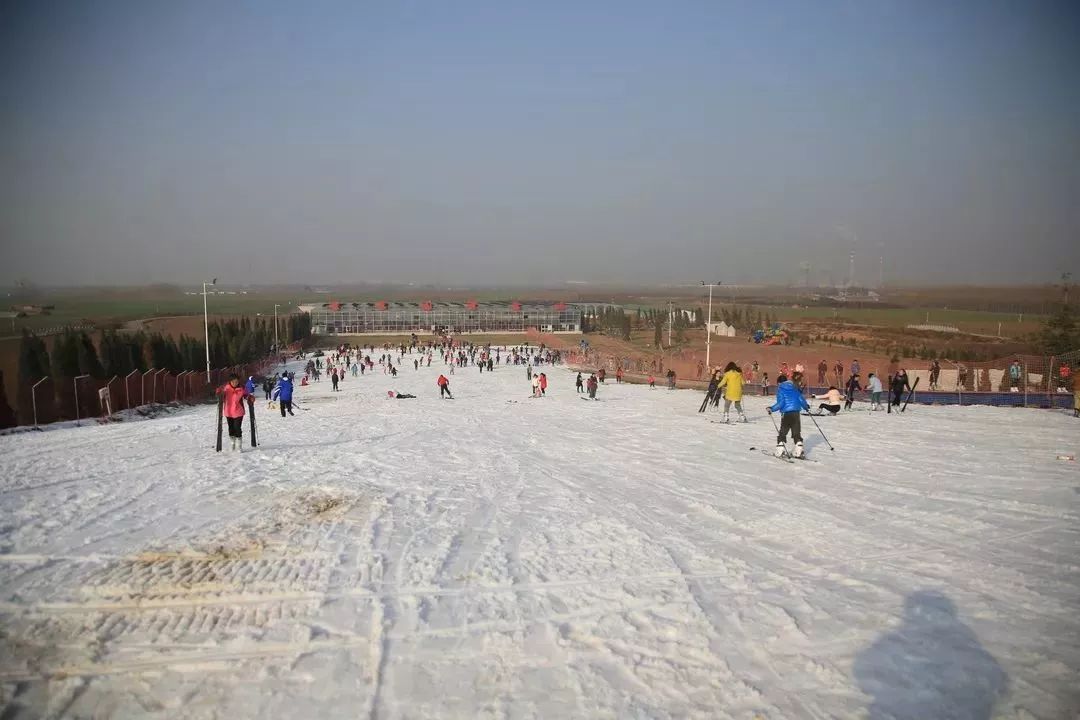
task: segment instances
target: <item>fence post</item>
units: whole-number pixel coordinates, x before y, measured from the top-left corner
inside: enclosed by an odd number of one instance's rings
[[[1028,407],[1028,384],[1029,380],[1027,359],[1022,362],[1022,379],[1024,391],[1024,407]]]
[[[105,384],[105,389],[108,395],[108,403],[100,403],[100,389],[99,392],[99,400],[100,408],[103,413],[103,417],[111,416],[112,412],[111,399],[111,385],[120,378],[116,374]]]
[[[131,409],[130,398],[130,385],[129,381],[132,375],[140,371],[136,369],[127,375],[124,380],[125,390],[125,399],[126,409],[129,410]]]
[[[91,376],[84,374],[75,377],[73,380],[74,391],[75,395],[75,400],[76,422],[77,426],[81,426],[80,419],[78,389],[78,381]]]
[[[32,386],[32,403],[35,429],[39,429],[36,402],[36,388],[42,383],[50,378],[46,376]]]
[[[1053,374],[1053,363],[1055,359],[1055,356],[1049,356],[1047,373],[1044,379],[1045,380],[1048,399],[1048,408],[1053,409],[1055,405],[1054,393],[1056,392],[1056,380]]]

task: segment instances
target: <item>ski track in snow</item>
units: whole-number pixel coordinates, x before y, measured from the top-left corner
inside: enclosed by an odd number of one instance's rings
[[[761,397],[745,400],[752,424],[714,425],[715,412],[697,413],[701,393],[606,383],[596,403],[579,403],[571,372],[550,368],[548,397],[529,403],[523,367],[465,368],[450,377],[455,401],[439,401],[435,380],[443,364],[414,371],[404,365],[396,380],[380,373],[345,380],[336,394],[328,381],[297,389],[297,416],[284,420],[257,402],[260,448],[213,453],[215,407],[192,407],[154,420],[0,436],[0,706],[4,718],[69,717],[224,718],[714,718],[973,717],[1065,718],[1080,712],[1080,468],[1055,456],[1075,452],[1078,422],[1062,414],[1022,409],[909,407],[905,414],[857,413],[817,419],[838,450],[830,453],[808,418],[802,425],[813,464],[779,462],[749,448],[771,448],[775,436]],[[417,400],[388,400],[387,389],[414,393]]]

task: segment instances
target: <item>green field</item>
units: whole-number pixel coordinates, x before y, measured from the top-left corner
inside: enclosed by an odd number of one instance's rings
[[[748,307],[756,313],[769,314],[782,323],[795,323],[807,321],[834,322],[840,324],[883,327],[901,329],[908,325],[924,324],[953,326],[966,333],[989,335],[997,335],[1000,322],[1002,337],[1017,337],[1038,330],[1043,319],[1042,315],[988,312],[964,310],[916,308],[841,307],[770,305],[718,302],[714,297],[713,314],[719,317],[722,309],[738,308],[742,312]],[[687,309],[708,307],[697,297],[674,300],[675,306]],[[631,313],[639,309],[666,309],[666,303],[652,305],[641,303],[633,303],[625,306]]]
[[[35,331],[58,326],[82,324],[106,325],[153,317],[202,314],[202,295],[186,295],[178,289],[143,288],[119,290],[72,290],[39,293],[31,297],[8,297],[8,304],[20,303],[55,306],[50,314],[0,320],[0,337],[19,334],[24,327]],[[768,312],[783,322],[818,320],[849,324],[902,328],[906,325],[927,323],[957,327],[964,332],[996,336],[1000,322],[1003,337],[1017,337],[1038,329],[1042,316],[1017,314],[945,309],[853,307],[801,307],[751,304],[754,311]],[[217,294],[228,290],[216,290],[209,297],[209,310],[212,315],[268,315],[274,313],[274,304],[280,305],[279,313],[287,313],[298,304],[327,302],[329,295],[283,289],[248,290],[246,294]],[[380,294],[395,299],[413,299],[439,295],[426,288],[417,288],[410,297],[411,290],[399,290]],[[504,300],[513,297],[511,293],[488,290],[469,294],[479,301]],[[630,301],[623,304],[631,313],[638,308],[659,308],[665,305],[662,300],[653,304]],[[704,306],[700,298],[685,298],[676,299],[676,305],[686,308]],[[347,292],[342,298],[356,301],[379,299]],[[713,305],[716,314],[723,307],[733,306],[718,299]],[[739,303],[739,309],[749,305]]]
[[[113,297],[96,294],[87,295],[63,294],[56,296],[35,298],[34,303],[56,306],[48,315],[30,315],[26,317],[0,320],[0,337],[20,333],[24,327],[34,331],[59,326],[91,323],[99,326],[153,317],[199,315],[203,313],[202,294],[193,296],[180,294],[149,297]],[[246,295],[209,295],[207,304],[210,315],[272,315],[276,303],[280,314],[287,314],[299,303],[325,301],[325,297],[309,296],[305,298],[291,295],[250,292]]]
[[[815,320],[834,321],[842,323],[900,328],[910,324],[926,324],[954,326],[964,332],[982,334],[997,335],[999,322],[1003,336],[1012,337],[1036,330],[1042,320],[1042,316],[944,309],[930,310],[923,308],[883,308],[775,307],[769,309],[783,322],[796,322],[802,320]]]

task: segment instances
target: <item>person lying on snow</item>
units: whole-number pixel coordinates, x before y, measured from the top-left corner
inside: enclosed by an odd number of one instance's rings
[[[825,394],[811,396],[815,399],[821,399],[825,401],[819,405],[819,415],[827,411],[833,415],[837,414],[841,408],[841,396],[839,390],[834,386],[830,386],[828,390]]]

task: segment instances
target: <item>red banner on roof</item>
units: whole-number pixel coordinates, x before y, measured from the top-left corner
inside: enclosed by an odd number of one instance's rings
[[[433,308],[433,303],[429,301],[426,301],[421,304],[421,309],[425,311],[431,311]]]
[[[471,310],[475,310],[478,308],[478,304],[475,300],[471,300],[465,303],[466,309]]]
[[[562,311],[567,309],[567,305],[565,303],[559,302],[554,305],[554,310],[558,311]]]
[[[389,304],[385,301],[377,301],[375,304],[375,308],[379,310],[386,310]]]
[[[511,305],[511,309],[514,311],[520,311],[522,307],[521,303],[519,302],[512,302]]]
[[[334,311],[338,311],[342,308],[342,303],[340,302],[330,302],[329,305],[330,309]]]

